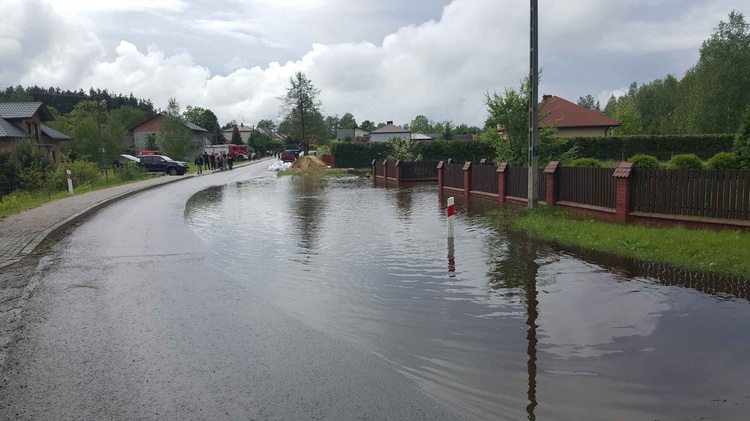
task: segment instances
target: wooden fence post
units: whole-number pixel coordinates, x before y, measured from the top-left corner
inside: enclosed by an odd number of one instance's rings
[[[546,201],[547,205],[552,205],[557,202],[559,189],[558,182],[558,169],[560,165],[559,161],[550,161],[546,167],[544,171],[546,178]]]
[[[471,169],[472,163],[471,161],[467,161],[464,166],[463,168],[464,184],[464,195],[468,196],[470,195],[471,187]]]
[[[615,219],[622,222],[626,222],[630,213],[631,201],[631,192],[632,188],[631,179],[632,172],[634,169],[634,164],[622,161],[614,171],[612,176],[616,179],[616,208]]]
[[[444,169],[443,171],[444,165],[444,161],[439,161],[438,166],[437,164],[438,180],[438,184],[439,192],[443,193],[442,192],[444,180],[443,182],[443,175]]]
[[[506,174],[508,166],[508,163],[504,162],[499,164],[496,170],[498,177],[498,201],[505,202],[506,191],[507,187],[507,179]]]
[[[377,160],[375,159],[373,159],[372,164],[372,173],[373,183],[373,187],[376,187],[377,185],[376,168]]]
[[[382,165],[383,167],[384,181],[386,184],[386,188],[387,186],[388,173],[387,164],[388,160],[387,159],[383,161]]]

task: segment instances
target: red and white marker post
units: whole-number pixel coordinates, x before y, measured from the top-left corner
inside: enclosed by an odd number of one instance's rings
[[[74,194],[72,182],[72,175],[70,170],[66,170],[66,175],[69,193],[70,195]]]
[[[448,231],[448,238],[454,238],[454,216],[455,212],[454,197],[449,197],[447,201],[447,209]]]

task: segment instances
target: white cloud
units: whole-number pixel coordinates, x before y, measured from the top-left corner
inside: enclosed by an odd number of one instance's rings
[[[528,69],[528,3],[505,0],[453,0],[438,19],[401,27],[374,43],[349,31],[339,39],[358,38],[354,41],[311,43],[308,51],[294,60],[247,67],[253,60],[255,46],[281,51],[311,34],[334,33],[344,27],[373,27],[365,12],[379,13],[400,3],[388,1],[376,5],[332,0],[285,2],[242,2],[229,10],[197,18],[194,4],[172,0],[97,7],[109,13],[148,10],[164,10],[164,21],[195,28],[188,33],[219,50],[227,50],[223,61],[201,60],[205,52],[187,47],[173,48],[171,33],[160,32],[159,25],[140,25],[146,43],[120,38],[113,49],[106,49],[90,28],[96,13],[73,19],[39,0],[32,0],[0,5],[0,12],[9,12],[11,26],[0,28],[0,60],[21,64],[0,70],[0,82],[6,86],[19,83],[75,89],[93,87],[150,98],[156,106],[165,107],[169,97],[176,97],[182,105],[210,107],[223,122],[233,119],[250,122],[277,117],[277,97],[283,93],[293,72],[304,71],[321,91],[326,114],[353,113],[358,120],[407,122],[420,113],[434,120],[452,119],[457,123],[481,124],[486,116],[483,93],[511,86],[517,87]],[[555,94],[573,99],[595,91],[603,104],[627,80],[638,80],[621,69],[601,67],[614,59],[635,63],[668,59],[671,52],[697,51],[700,43],[738,1],[691,0],[691,6],[675,0],[606,2],[585,0],[546,3],[540,13],[542,65],[545,69],[541,92],[552,86]],[[559,81],[568,80],[582,69],[587,69],[584,93]],[[246,51],[227,48],[229,39],[251,45]],[[80,0],[70,4],[74,13],[81,13],[90,3]],[[335,26],[336,18],[354,19],[354,11],[363,12],[363,18]],[[656,17],[653,7],[680,9]],[[282,23],[285,29],[266,34],[266,29]],[[44,22],[42,30],[30,23]],[[295,42],[294,33],[303,34]],[[142,28],[155,28],[152,34]]]
[[[108,0],[49,0],[49,2],[59,13],[82,13],[89,14],[103,12],[121,12],[134,11],[138,12],[151,11],[156,11],[175,12],[184,10],[187,6],[185,2],[181,0],[130,0],[124,1]]]

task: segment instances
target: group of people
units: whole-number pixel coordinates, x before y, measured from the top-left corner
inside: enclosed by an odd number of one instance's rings
[[[225,153],[218,154],[220,153],[209,154],[205,151],[204,154],[196,157],[194,162],[197,167],[197,173],[202,175],[203,169],[210,170],[222,170],[226,169],[233,170],[233,157]]]

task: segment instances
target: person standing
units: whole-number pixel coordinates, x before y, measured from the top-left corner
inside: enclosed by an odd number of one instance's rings
[[[209,168],[210,170],[210,165],[209,161],[208,154],[205,150],[203,154],[204,169],[208,170]]]
[[[226,160],[227,158],[227,161],[228,169],[231,170],[233,169],[233,158],[231,154],[228,154]]]
[[[197,168],[197,174],[200,175],[202,174],[203,163],[203,159],[201,154],[197,155],[194,161],[195,164]]]

